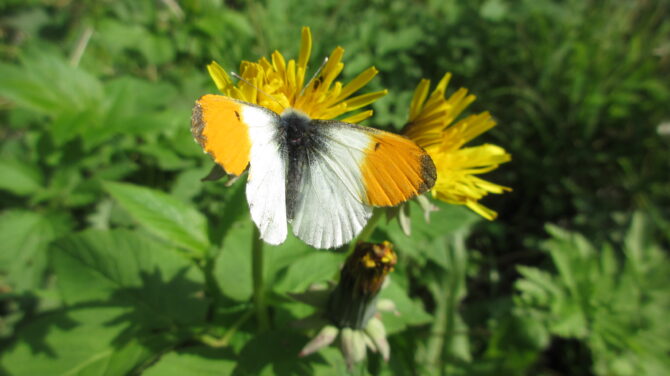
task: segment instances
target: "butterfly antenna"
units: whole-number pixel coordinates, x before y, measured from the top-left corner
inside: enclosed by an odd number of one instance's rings
[[[281,108],[285,110],[286,108],[275,98],[271,95],[268,94],[250,82],[239,75],[235,72],[231,72],[231,75],[241,81],[254,88],[260,93],[264,95],[272,100],[278,104]]]
[[[325,57],[324,60],[317,70],[313,75],[306,85],[305,84],[300,93],[300,96],[302,96],[307,88],[317,78],[327,63],[329,59],[328,57]]]

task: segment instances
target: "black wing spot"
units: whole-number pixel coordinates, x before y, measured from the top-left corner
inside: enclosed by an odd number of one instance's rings
[[[381,145],[379,142],[376,142],[375,146],[374,147],[375,152],[377,150],[378,150]]]
[[[241,120],[240,115],[238,111],[234,111],[236,118],[237,116],[238,121],[239,121]]]

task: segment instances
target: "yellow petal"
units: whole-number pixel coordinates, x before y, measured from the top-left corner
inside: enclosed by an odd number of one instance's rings
[[[207,67],[209,73],[212,79],[213,79],[218,90],[225,92],[228,87],[233,84],[229,76],[221,66],[217,62],[213,61]]]
[[[429,87],[430,85],[430,81],[426,79],[422,79],[419,84],[415,90],[410,106],[409,122],[411,122],[418,117],[422,109],[422,106],[428,94]]]
[[[469,208],[488,220],[495,220],[497,217],[497,212],[490,209],[476,201],[469,200],[464,204]]]
[[[302,69],[302,74],[298,74],[297,80],[298,82],[298,86],[301,87],[304,85],[304,74],[307,70],[307,66],[311,53],[312,44],[312,40],[311,31],[309,27],[303,27],[301,33],[301,43],[299,56],[298,63],[298,70]]]
[[[367,105],[386,95],[389,91],[387,89],[379,91],[365,94],[354,97],[343,102],[347,105],[346,106],[347,110],[354,110]]]
[[[373,110],[367,110],[357,114],[343,119],[342,121],[344,122],[356,124],[372,116],[373,114]]]
[[[371,67],[366,70],[360,74],[344,87],[337,97],[337,101],[342,100],[349,96],[364,86],[368,83],[378,74],[378,70],[374,67]]]

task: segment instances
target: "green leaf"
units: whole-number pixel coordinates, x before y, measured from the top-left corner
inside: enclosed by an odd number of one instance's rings
[[[206,225],[206,219],[202,214],[192,207],[163,192],[135,185],[124,183],[111,182],[103,184],[108,191],[131,216],[148,230],[157,236],[181,246],[199,255],[203,255],[209,248]]]
[[[247,215],[247,220],[239,221],[233,224],[226,234],[221,251],[217,255],[214,272],[218,285],[222,293],[234,300],[245,301],[251,298],[252,292],[251,244],[252,228],[253,225]]]
[[[146,370],[143,374],[145,376],[177,376],[190,375],[215,376],[231,374],[236,364],[233,358],[234,354],[228,349],[217,349],[205,347],[190,347],[182,350],[171,352],[163,356],[157,363]]]
[[[95,108],[103,96],[102,85],[99,80],[87,72],[79,68],[72,67],[60,56],[43,52],[39,50],[30,50],[22,60],[22,66],[0,64],[0,94],[10,99],[19,105],[54,117],[64,113],[81,111],[91,108]]]
[[[125,314],[128,309],[98,307],[71,310],[46,314],[34,319],[17,333],[20,340],[4,351],[0,361],[0,369],[16,376],[49,375],[126,375],[153,359],[165,348],[170,346],[169,342],[155,335],[145,334],[124,335],[125,325],[116,321]]]
[[[397,313],[391,312],[382,312],[382,320],[388,334],[399,332],[412,325],[419,325],[428,323],[432,321],[432,316],[425,311],[421,303],[410,298],[405,290],[396,282],[395,284],[391,276],[391,281],[379,294],[379,299],[389,299],[395,303]]]
[[[309,339],[290,330],[277,330],[275,331],[268,331],[256,336],[245,344],[244,348],[239,352],[239,360],[234,374],[239,375],[282,375],[311,374],[310,362],[315,361],[314,357],[299,358],[297,355]]]
[[[0,162],[0,176],[3,176],[0,180],[0,188],[18,195],[30,195],[44,188],[43,179],[40,172],[37,168],[26,163],[16,160],[2,159]]]
[[[263,258],[265,285],[277,292],[299,291],[311,283],[331,279],[336,275],[344,256],[327,250],[315,250],[293,236],[289,234],[286,241],[278,246],[263,244]],[[252,281],[251,277],[252,259],[251,245],[253,224],[248,214],[233,223],[226,233],[221,250],[216,257],[215,274],[220,290],[227,296],[235,300],[242,301],[248,300],[252,294]]]
[[[175,250],[168,249],[163,245],[151,239],[132,231],[124,230],[103,231],[89,230],[57,241],[53,248],[53,262],[58,280],[58,286],[66,303],[71,305],[93,302],[102,302],[129,307],[134,310],[125,318],[133,325],[142,325],[154,328],[161,327],[171,328],[178,324],[193,324],[203,321],[207,302],[201,298],[204,281],[202,274]]]
[[[41,286],[47,264],[46,249],[48,243],[58,235],[56,230],[47,216],[34,212],[15,210],[17,211],[7,211],[0,215],[0,273],[6,274],[7,281],[11,284],[14,290],[21,291],[37,289]],[[67,219],[60,217],[54,217],[53,219],[67,223]]]
[[[411,236],[405,235],[401,229],[396,218],[378,227],[385,231],[387,236],[395,246],[398,252],[422,260],[435,257],[435,252],[440,252],[444,247],[444,237],[458,231],[464,231],[480,220],[478,216],[462,206],[451,205],[438,201],[431,201],[440,209],[430,214],[429,223],[425,220],[423,212],[418,204],[410,201]],[[377,238],[379,241],[387,239]]]
[[[273,289],[278,292],[301,292],[306,290],[310,285],[320,282],[324,282],[335,279],[345,258],[345,254],[340,254],[327,250],[311,250],[311,252],[297,259],[288,266],[285,273],[278,283],[273,283]]]
[[[480,13],[483,18],[490,21],[500,21],[505,18],[508,11],[508,4],[500,0],[486,0],[480,9]]]

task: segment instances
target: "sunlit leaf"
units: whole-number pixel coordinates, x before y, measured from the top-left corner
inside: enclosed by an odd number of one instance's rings
[[[3,179],[0,179],[0,189],[8,191],[18,195],[27,195],[32,194],[44,188],[43,178],[40,172],[37,168],[26,163],[16,160],[4,159],[0,159],[0,175]]]
[[[205,347],[191,347],[180,351],[175,351],[162,356],[160,360],[145,371],[142,375],[151,376],[181,376],[186,375],[219,376],[223,374],[231,374],[235,366],[236,362],[230,349],[216,349]]]
[[[152,327],[173,327],[178,324],[197,323],[204,319],[206,301],[201,297],[205,278],[190,262],[176,251],[144,236],[128,230],[101,231],[91,230],[61,239],[53,247],[53,259],[58,281],[58,286],[66,303],[70,305],[99,302],[131,308],[133,310],[125,318],[133,325],[142,325]]]
[[[134,219],[155,235],[188,249],[199,255],[203,254],[209,246],[206,224],[206,218],[194,208],[165,193],[152,189],[131,184],[110,182],[105,184],[105,187],[121,206],[131,214]]]
[[[19,335],[21,340],[6,348],[0,356],[0,367],[11,375],[22,376],[42,375],[46,376],[55,375],[122,375],[131,374],[133,370],[148,362],[171,344],[164,339],[147,333],[130,337],[123,334],[126,324],[117,320],[128,311],[122,308],[93,307],[50,313],[36,318],[20,330]]]

